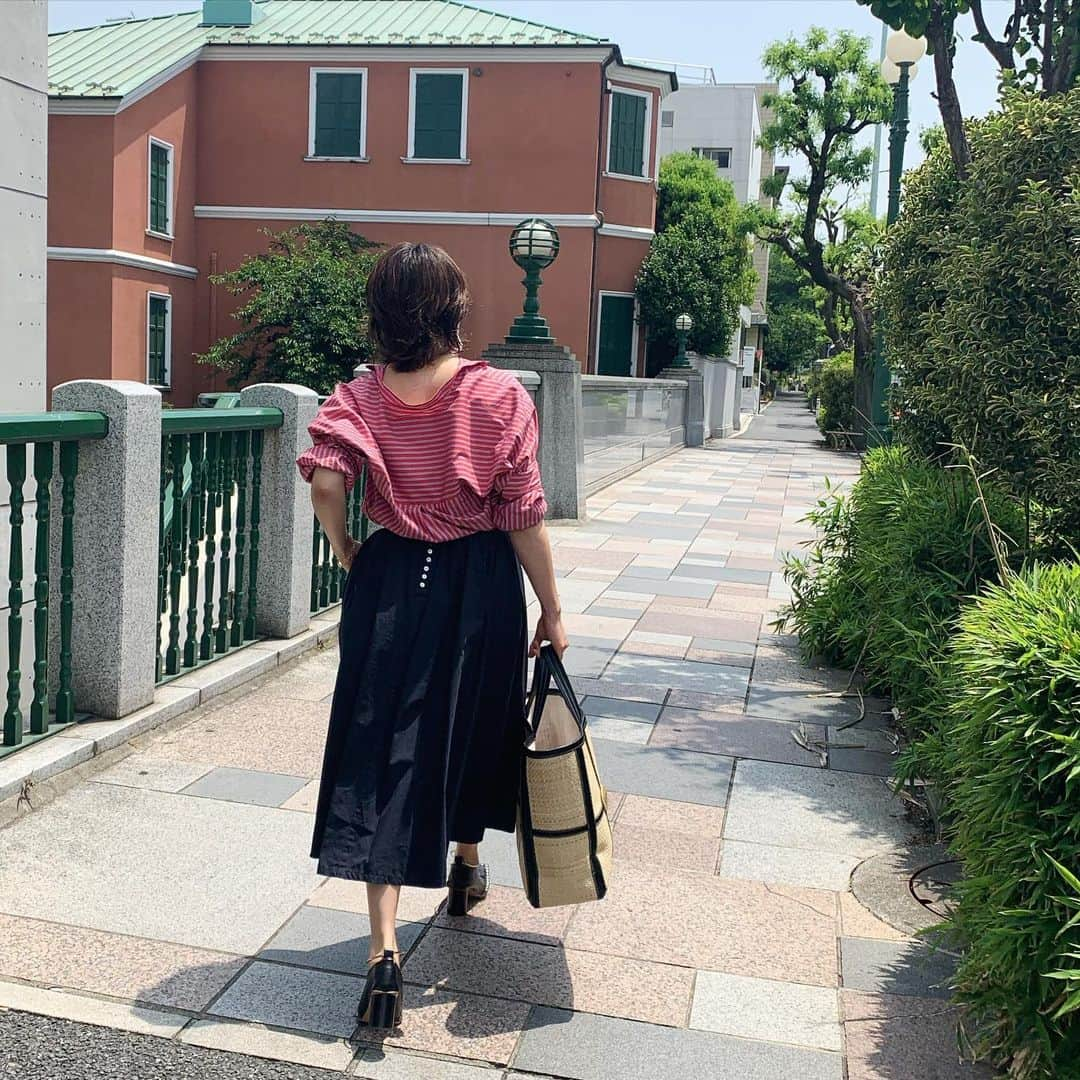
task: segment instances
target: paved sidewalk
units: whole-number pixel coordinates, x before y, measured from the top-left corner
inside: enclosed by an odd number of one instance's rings
[[[572,649],[566,656],[590,718],[615,823],[615,876],[608,898],[597,904],[535,912],[523,900],[512,837],[493,833],[482,849],[493,880],[490,898],[465,920],[442,914],[443,892],[406,889],[400,912],[408,998],[403,1030],[372,1044],[353,1026],[367,950],[364,887],[317,876],[307,855],[314,797],[337,657],[331,646],[137,740],[133,754],[0,832],[0,1039],[87,1042],[85,1022],[137,1033],[101,1036],[125,1047],[142,1035],[163,1049],[132,1050],[127,1076],[187,1076],[313,1076],[302,1065],[377,1080],[488,1080],[534,1076],[596,1080],[783,1080],[897,1080],[975,1076],[957,1063],[942,962],[864,910],[847,888],[851,871],[863,858],[902,847],[909,831],[883,780],[892,762],[883,703],[868,700],[863,720],[844,673],[801,666],[794,641],[767,626],[786,595],[779,560],[809,535],[799,521],[830,478],[850,481],[858,462],[803,443],[759,441],[750,435],[671,456],[591,498],[587,525],[552,530]],[[781,398],[769,409],[773,423],[813,423],[800,401]],[[23,1054],[23,1080],[54,1075],[36,1052]],[[67,1020],[33,1023],[2,1016],[4,1007]],[[239,1054],[296,1064],[282,1069]]]

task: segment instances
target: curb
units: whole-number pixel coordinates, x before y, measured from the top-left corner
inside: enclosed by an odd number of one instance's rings
[[[151,703],[119,719],[100,719],[89,717],[0,760],[0,828],[15,816],[23,793],[106,754],[133,739],[195,709],[218,696],[243,685],[312,650],[336,636],[341,610],[336,606],[313,617],[308,629],[288,639],[262,639],[157,687]]]

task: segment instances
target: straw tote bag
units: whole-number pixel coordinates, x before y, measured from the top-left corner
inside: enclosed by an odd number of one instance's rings
[[[602,899],[606,892],[612,865],[612,833],[606,807],[606,793],[599,779],[593,748],[582,711],[563,666],[550,645],[544,645],[535,662],[533,681],[527,700],[528,733],[523,760],[516,833],[520,867],[526,894],[533,907],[542,908]]]

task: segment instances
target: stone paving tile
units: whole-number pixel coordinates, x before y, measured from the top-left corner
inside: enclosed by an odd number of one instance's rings
[[[318,659],[310,659],[306,657],[270,678],[262,680],[259,684],[257,692],[259,699],[291,699],[318,702],[334,690],[336,679],[337,648],[333,652],[333,664],[329,663],[319,654]]]
[[[880,778],[762,762],[744,761],[737,766],[725,823],[725,839],[838,853],[864,857],[895,849],[905,842],[909,830],[902,817],[902,807]]]
[[[632,591],[642,594],[658,596],[701,598],[707,600],[712,596],[715,586],[710,582],[672,578],[668,580],[656,580],[624,575],[614,580],[611,587],[618,591]]]
[[[613,830],[613,853],[615,858],[629,861],[639,866],[669,867],[712,874],[716,869],[721,845],[719,836],[698,835],[630,825],[617,822]]]
[[[657,684],[602,677],[578,676],[573,681],[575,690],[579,697],[587,696],[608,698],[660,705],[665,701],[669,693],[669,688]]]
[[[763,650],[755,659],[753,679],[756,683],[792,689],[844,691],[848,686],[851,674],[830,668],[808,667],[801,663],[796,656],[772,656]]]
[[[628,701],[594,695],[586,695],[580,701],[586,716],[590,718],[602,716],[652,724],[659,718],[660,705],[656,703]]]
[[[626,795],[623,800],[618,818],[619,823],[638,828],[692,836],[705,836],[718,838],[722,835],[724,813],[720,807],[635,795]]]
[[[841,892],[849,887],[851,873],[860,860],[856,857],[831,852],[781,847],[764,844],[757,844],[725,839],[718,872],[723,877]]]
[[[240,976],[206,1011],[212,1015],[244,1020],[302,1031],[342,1037],[350,1035],[356,1026],[356,1006],[365,981],[360,977],[255,961]]]
[[[410,982],[451,990],[487,994],[495,997],[674,1026],[683,1026],[691,998],[694,973],[690,969],[617,956],[607,956],[507,938],[472,934],[437,928],[430,931],[404,965],[405,978]]]
[[[663,634],[635,631],[629,635],[620,647],[620,653],[627,654],[656,656],[681,660],[685,655],[691,640],[690,635]]]
[[[252,954],[310,894],[318,881],[309,853],[310,821],[306,816],[282,810],[95,783],[77,786],[5,831],[0,866],[0,911],[34,918],[46,910],[55,921],[238,954]]]
[[[614,649],[579,644],[579,639],[571,639],[571,643],[562,657],[565,669],[571,677],[598,677],[616,654]]]
[[[921,942],[904,941],[900,942],[845,937],[841,939],[841,967],[844,987],[849,989],[903,996],[948,998],[949,985],[955,971],[956,959],[948,954],[933,950]]]
[[[857,696],[841,697],[817,691],[798,690],[786,685],[773,685],[760,681],[756,675],[751,685],[747,705],[747,714],[772,719],[821,724],[840,725],[859,716],[859,701]]]
[[[849,891],[841,891],[840,897],[841,936],[848,938],[865,938],[898,941],[908,940],[908,936],[875,916]]]
[[[719,665],[656,657],[616,655],[604,671],[605,678],[613,679],[624,678],[628,681],[633,678],[678,689],[716,694],[729,693],[741,700],[746,693],[748,674],[745,668],[738,667],[726,668]]]
[[[820,767],[820,756],[809,752],[794,739],[800,733],[797,725],[742,716],[732,712],[714,712],[698,709],[664,707],[649,739],[649,745],[674,747],[729,756]],[[824,741],[825,729],[806,724],[804,729],[806,741],[811,745]]]
[[[149,789],[166,792],[177,792],[211,771],[211,765],[157,758],[149,753],[135,752],[116,764],[92,776],[91,782],[115,784],[122,786]]]
[[[616,860],[610,889],[602,903],[581,905],[572,918],[565,942],[570,948],[740,974],[826,986],[837,985],[835,898],[831,893],[728,879],[689,871],[665,870],[659,895],[656,875],[647,868]],[[672,927],[680,927],[680,934],[671,934]]]
[[[879,753],[892,754],[897,748],[897,738],[889,730],[866,728],[860,724],[850,728],[828,727],[827,732],[830,747],[842,747],[871,750]]]
[[[315,779],[310,781],[291,797],[281,804],[281,809],[291,810],[301,812],[314,813],[316,809],[319,786],[319,781]]]
[[[894,753],[881,753],[864,749],[836,747],[830,747],[828,755],[829,768],[838,771],[887,777],[892,776],[897,758]]]
[[[843,1073],[840,1055],[800,1048],[733,1038],[706,1031],[686,1031],[537,1006],[532,1011],[514,1061],[516,1068],[577,1080],[684,1080],[691,1078],[737,1078],[741,1080],[777,1080],[798,1076],[799,1080],[841,1080]]]
[[[403,1023],[401,1030],[387,1037],[360,1027],[356,1038],[361,1042],[484,1061],[502,1065],[508,1062],[520,1037],[530,1010],[528,1003],[446,991],[406,984]]]
[[[600,716],[588,717],[588,724],[592,737],[641,745],[645,745],[649,740],[652,726],[638,721]]]
[[[718,806],[722,806],[726,799],[733,762],[720,756],[660,747],[639,746],[596,738],[594,744],[600,777],[605,786],[625,793]]]
[[[148,1003],[200,1010],[238,973],[247,960],[227,954],[63,924],[0,914],[0,973],[4,976]]]
[[[753,644],[757,639],[760,616],[750,621],[727,614],[707,612],[663,611],[651,607],[641,617],[638,623],[639,629],[654,632],[676,633],[686,629],[689,619],[693,619],[694,628],[703,631],[703,636]]]
[[[158,733],[148,751],[158,757],[313,778],[320,774],[330,708],[329,704],[285,699],[262,698],[256,691],[201,714],[190,725]]]
[[[838,995],[833,988],[811,986],[708,971],[698,972],[689,1026],[748,1039],[756,1039],[840,1052],[842,1048]]]
[[[681,563],[674,573],[673,577],[710,578],[721,584],[731,581],[752,584],[768,584],[770,575],[768,571],[731,568],[729,559],[728,564],[722,567],[707,567],[685,562]]]
[[[412,1054],[402,1051],[387,1051],[369,1048],[360,1055],[353,1075],[368,1080],[499,1080],[499,1073],[483,1065],[472,1065],[449,1060]]]
[[[532,941],[549,945],[556,944],[562,940],[574,908],[569,906],[536,909],[529,904],[523,889],[490,885],[487,897],[471,908],[468,916],[456,917],[447,914],[444,907],[436,918],[435,925],[453,930],[511,938],[521,941]]]
[[[330,908],[304,905],[293,915],[257,954],[259,959],[335,972],[366,976],[370,951],[370,924],[368,916]],[[403,953],[411,947],[424,928],[425,923],[398,921],[397,926],[398,945]]]
[[[989,1080],[993,1073],[988,1067],[964,1061],[960,1058],[956,1033],[959,1010],[940,1000],[845,991],[840,994],[844,1017],[849,1080],[905,1080],[916,1077],[920,1080]]]
[[[255,805],[278,807],[310,782],[307,778],[225,767],[216,767],[182,790],[181,794]]]
[[[307,901],[309,906],[331,908],[341,911],[367,915],[368,910],[366,883],[338,878],[326,878]],[[405,885],[401,890],[398,911],[399,919],[412,922],[423,922],[431,918],[447,895],[445,889],[422,889]]]
[[[213,1019],[199,1019],[188,1024],[178,1036],[179,1043],[266,1059],[274,1062],[342,1072],[352,1061],[356,1050],[344,1039],[272,1030],[252,1023]],[[165,1064],[159,1061],[157,1075],[168,1078],[173,1075]],[[293,1069],[291,1075],[298,1075]],[[259,1075],[253,1071],[250,1076]]]

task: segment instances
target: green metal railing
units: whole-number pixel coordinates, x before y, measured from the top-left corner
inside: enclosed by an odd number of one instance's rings
[[[241,408],[233,404],[219,408],[173,409],[163,413],[160,481],[158,607],[156,680],[162,682],[255,640],[255,610],[259,557],[261,478],[263,432],[282,425],[282,412],[275,408]]]
[[[108,419],[98,412],[54,412],[26,414],[0,414],[0,445],[6,446],[6,477],[9,488],[9,557],[7,689],[0,757],[74,723],[74,704],[72,690],[72,600],[75,556],[73,535],[79,439],[102,439],[108,432]],[[33,610],[33,690],[29,711],[29,727],[21,704],[23,619],[23,533],[28,444],[32,444],[35,512]],[[59,459],[60,493],[60,546],[58,687],[52,712],[48,703],[48,653],[50,632],[50,547],[51,489],[57,455]]]

